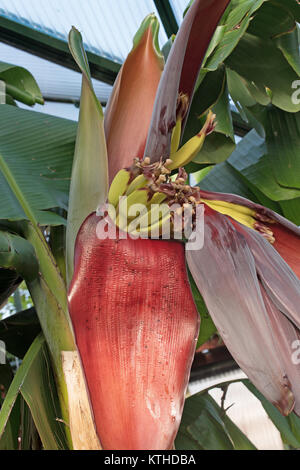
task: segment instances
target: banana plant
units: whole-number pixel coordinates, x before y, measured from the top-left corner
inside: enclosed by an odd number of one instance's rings
[[[178,138],[184,125],[198,72],[207,46],[228,0],[209,5],[202,1],[195,2],[184,21],[161,77],[163,59],[157,47],[158,24],[153,14],[146,18],[135,38],[134,45],[117,78],[104,118],[104,128],[108,144],[107,150],[99,145],[99,134],[95,135],[88,124],[87,115],[82,113],[80,118],[70,196],[69,221],[79,220],[81,224],[72,225],[67,242],[71,270],[74,263],[74,270],[68,293],[69,309],[88,387],[98,436],[104,449],[171,449],[180,423],[185,394],[199,329],[199,318],[190,288],[185,263],[184,244],[174,241],[123,239],[121,226],[114,239],[97,238],[97,207],[106,201],[118,205],[119,197],[126,193],[131,204],[148,199],[151,191],[148,186],[165,181],[166,191],[168,186],[167,175],[174,169],[187,163],[187,147],[177,150],[174,166],[168,157],[170,151],[168,138],[174,129],[174,152],[179,144]],[[93,103],[90,116],[95,115],[103,123],[103,117],[93,92],[79,33],[74,28],[70,34],[70,46],[72,54],[83,73],[83,91]],[[213,115],[210,113],[204,126],[188,146],[194,149],[193,154],[200,149],[206,134],[213,130]],[[157,114],[157,110],[163,113],[159,138],[146,141],[153,132],[153,119]],[[108,193],[99,193],[106,187],[107,169],[111,183]],[[86,135],[91,136],[87,148],[80,144]],[[91,176],[102,180],[102,184],[90,185]],[[163,158],[151,165],[149,155]],[[182,170],[176,184],[184,186]],[[197,50],[192,46],[196,39],[202,46]],[[89,132],[82,135],[81,120]],[[95,168],[99,168],[101,160],[102,168],[95,176]],[[89,194],[97,198],[97,204],[89,198]],[[149,149],[152,143],[157,144],[157,149]],[[81,198],[80,206],[74,202]],[[87,188],[81,192],[82,184]]]
[[[202,129],[182,146],[181,142],[200,66],[211,37],[228,2],[208,2],[197,0],[189,8],[171,50],[153,101],[153,90],[145,89],[146,103],[153,105],[151,121],[148,113],[127,115],[124,95],[132,107],[132,75],[129,71],[133,55],[139,58],[140,50],[136,43],[117,80],[104,119],[104,129],[109,145],[96,155],[78,145],[72,180],[71,197],[78,201],[81,181],[87,186],[94,158],[102,159],[101,177],[106,189],[107,167],[111,183],[107,194],[98,194],[94,210],[90,212],[90,200],[84,191],[85,208],[81,209],[74,203],[69,220],[80,220],[70,235],[70,264],[69,309],[88,387],[98,436],[104,449],[171,449],[179,426],[187,383],[198,332],[199,323],[186,270],[186,260],[194,280],[225,343],[236,360],[259,390],[286,416],[293,410],[299,413],[298,365],[292,362],[292,355],[299,333],[299,316],[296,310],[300,299],[299,258],[291,258],[291,251],[299,249],[300,233],[298,227],[269,209],[235,196],[211,193],[189,186],[184,168],[201,149],[206,136],[215,130],[214,114],[209,111]],[[170,207],[176,202],[179,212],[189,207],[191,216],[188,222],[193,233],[180,242],[174,216],[162,209],[158,216],[152,213],[156,203]],[[84,74],[84,82],[89,88],[89,95],[94,98],[78,31],[73,29],[70,35],[71,52]],[[203,229],[197,222],[196,215],[200,206],[204,208],[204,244],[194,252],[187,247],[194,234]],[[155,88],[162,61],[152,37],[152,55],[147,51],[148,65],[157,70],[150,73]],[[139,38],[146,51],[153,17],[143,23]],[[121,122],[129,121],[126,136],[117,132]],[[170,240],[163,239],[163,229],[167,223],[171,226]],[[146,210],[137,217],[131,209],[138,203]],[[136,76],[134,92],[145,86]],[[89,148],[100,138],[92,135]],[[77,170],[83,164],[87,172]]]
[[[158,20],[152,15],[146,17],[134,39],[133,48],[121,69],[104,113],[95,95],[80,33],[73,27],[69,37],[70,50],[82,74],[82,92],[68,207],[66,263],[62,246],[64,219],[52,207],[66,208],[63,196],[67,175],[48,164],[41,166],[61,144],[66,160],[73,151],[74,126],[41,115],[31,116],[36,132],[43,132],[43,156],[38,159],[30,149],[30,141],[12,144],[20,169],[23,155],[31,162],[27,181],[47,187],[47,193],[41,201],[36,197],[34,184],[24,184],[6,145],[0,147],[0,170],[10,197],[3,193],[1,213],[6,215],[8,198],[15,201],[14,210],[20,222],[3,221],[0,263],[4,270],[13,268],[14,286],[24,277],[31,294],[42,330],[29,349],[7,392],[0,413],[0,443],[18,442],[19,426],[15,426],[14,408],[25,401],[46,449],[172,449],[176,438],[181,420],[191,365],[197,341],[200,320],[195,302],[197,286],[228,349],[259,391],[285,415],[299,410],[298,366],[293,360],[293,352],[299,338],[299,321],[297,310],[299,303],[299,229],[274,211],[235,195],[211,192],[190,186],[186,169],[217,129],[214,109],[208,110],[196,134],[185,138],[196,83],[204,72],[200,67],[212,51],[220,53],[225,48],[213,49],[214,42],[222,37],[224,26],[219,20],[230,0],[195,0],[186,14],[165,65],[158,44]],[[254,448],[227,419],[216,415],[218,407],[207,397],[200,401],[206,418],[213,414],[217,436],[226,427],[222,446]],[[251,15],[262,1],[256,3],[241,16],[243,31],[249,26]],[[195,235],[204,241],[202,249],[188,250]],[[20,251],[33,259],[29,271],[19,259]],[[183,418],[183,432],[191,433],[190,418]],[[49,388],[51,401],[40,393],[42,387]],[[7,108],[7,120],[15,121],[15,113]],[[240,37],[240,32],[229,28],[228,35]],[[137,216],[135,205],[143,206],[145,211]],[[26,127],[27,112],[20,110]],[[189,214],[186,221],[179,217],[183,212]],[[192,291],[188,275],[194,277]],[[31,390],[36,390],[36,400],[32,399]],[[168,211],[175,205],[177,212]]]

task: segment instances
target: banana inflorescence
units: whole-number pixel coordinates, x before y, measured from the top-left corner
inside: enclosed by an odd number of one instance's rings
[[[270,219],[266,220],[253,209],[240,205],[218,200],[208,200],[200,197],[200,187],[193,188],[187,184],[187,175],[183,167],[193,159],[201,149],[206,136],[214,130],[215,124],[215,116],[210,110],[204,125],[200,132],[192,138],[178,150],[182,124],[187,108],[187,99],[185,95],[180,95],[177,105],[177,121],[172,133],[171,152],[170,158],[152,164],[147,156],[142,161],[136,158],[130,168],[120,170],[115,177],[111,185],[108,196],[108,201],[116,211],[108,213],[118,227],[135,235],[155,237],[159,238],[165,228],[172,228],[174,236],[174,218],[188,207],[191,211],[191,225],[193,230],[194,218],[197,204],[203,203],[216,211],[229,216],[238,222],[261,233],[270,243],[274,243],[275,239],[272,231],[264,222],[273,223]],[[178,169],[178,173],[171,175],[172,170]],[[181,230],[183,231],[185,222],[183,217]]]
[[[173,222],[174,214],[168,209],[175,203],[177,213],[188,205],[192,205],[192,213],[195,212],[195,205],[200,203],[200,188],[192,188],[187,183],[187,175],[183,167],[193,159],[201,149],[206,136],[214,130],[215,124],[215,116],[210,110],[202,130],[178,150],[181,134],[181,125],[187,110],[188,100],[186,95],[180,95],[177,104],[177,120],[172,134],[170,158],[153,163],[150,162],[150,158],[146,157],[142,160],[136,158],[130,168],[120,170],[115,177],[111,184],[108,196],[108,201],[115,209],[115,216],[109,215],[122,230],[138,234],[144,234],[155,233],[160,236],[165,223]],[[178,173],[171,176],[171,171],[178,169]]]
[[[117,175],[111,186],[108,197],[109,204],[113,205],[115,209],[115,218],[110,214],[117,226],[123,230],[135,234],[148,236],[151,232],[152,237],[160,237],[164,227],[170,226],[170,220],[173,221],[175,215],[172,211],[174,207],[177,212],[186,205],[194,206],[200,203],[200,192],[199,188],[193,188],[186,184],[187,179],[187,175],[184,169],[181,167],[175,177],[171,177],[171,170],[167,167],[171,164],[171,159],[150,164],[150,160],[146,158],[142,161],[136,160],[130,169],[120,171]]]

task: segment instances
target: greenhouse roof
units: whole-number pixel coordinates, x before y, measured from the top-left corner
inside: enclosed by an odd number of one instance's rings
[[[172,33],[176,33],[186,5],[186,0],[159,1],[147,0],[91,0],[84,2],[76,0],[27,0],[0,0],[0,12],[1,40],[54,61],[60,62],[66,66],[71,66],[66,59],[68,33],[73,25],[82,32],[85,46],[92,64],[92,73],[96,78],[100,78],[109,83],[113,82],[120,63],[122,63],[132,46],[132,39],[140,24],[147,14],[154,12],[162,22],[159,35],[160,44],[164,44]]]
[[[85,47],[87,52],[96,93],[100,101],[105,104],[109,96],[111,88],[121,64],[132,47],[132,40],[142,21],[147,14],[154,12],[160,21],[159,40],[161,47],[172,33],[176,33],[188,1],[184,0],[106,0],[89,0],[84,2],[80,0],[0,0],[0,60],[27,68],[34,76],[45,99],[45,106],[35,105],[36,110],[77,120],[78,112],[74,105],[80,99],[81,77],[68,49],[68,34],[73,24],[82,34]]]

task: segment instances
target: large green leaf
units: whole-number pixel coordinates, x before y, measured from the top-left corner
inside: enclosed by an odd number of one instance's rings
[[[294,70],[300,77],[300,66],[299,43],[299,37],[298,33],[299,25],[291,31],[285,34],[281,35],[274,40],[277,46],[281,51],[286,59]]]
[[[2,62],[0,62],[0,80],[4,81],[6,86],[6,93],[10,95],[11,97],[28,105],[33,105],[36,103],[43,104],[44,102],[42,95],[38,86],[33,76],[29,71],[22,67]]]
[[[292,30],[295,26],[295,19],[293,13],[285,6],[285,2],[280,2],[275,0],[269,0],[262,5],[256,13],[253,20],[249,23],[248,33],[258,36],[264,39],[270,39],[279,36]]]
[[[235,103],[241,104],[248,107],[256,104],[256,100],[253,97],[247,87],[247,82],[239,75],[234,71],[227,67],[226,71],[228,84],[230,95]]]
[[[4,432],[0,440],[0,450],[16,450],[19,448],[19,444],[18,439],[20,431],[20,399],[17,399],[11,412]],[[11,383],[13,379],[13,372],[9,364],[0,364],[0,409],[3,403],[5,397],[9,389]]]
[[[204,65],[205,70],[216,70],[220,64],[229,56],[245,33],[250,23],[253,13],[263,4],[265,0],[237,0],[231,2],[220,24],[225,26],[225,30],[216,32],[216,36],[213,38],[215,42],[213,51],[206,61]]]
[[[284,2],[280,2],[276,0],[265,2],[262,6],[256,13],[254,20],[249,24],[248,32],[264,39],[272,39],[276,45],[281,51],[288,62],[298,75],[300,75],[300,67],[299,44],[296,21],[299,20],[299,6],[295,0],[288,0]],[[297,14],[296,7],[298,11]]]
[[[204,144],[201,150],[194,159],[194,163],[217,163],[225,160],[232,152],[235,147],[233,124],[231,114],[226,79],[225,66],[220,66],[217,70],[208,73],[198,87],[194,96],[188,120],[185,129],[183,141],[185,142],[198,132],[201,127],[204,123],[205,118],[200,116],[211,107],[216,116],[216,127],[214,132],[206,137]]]
[[[261,104],[265,105],[271,102],[276,106],[288,112],[296,112],[300,110],[300,104],[294,103],[291,98],[291,84],[298,79],[298,75],[285,58],[274,42],[270,39],[263,39],[248,33],[245,33],[234,50],[226,60],[226,64],[240,75],[246,80],[250,92],[256,101]]]
[[[5,304],[7,300],[13,293],[18,287],[22,281],[22,279],[17,272],[9,269],[6,269],[0,268],[0,309]]]
[[[226,162],[222,162],[214,167],[201,181],[199,185],[201,189],[209,191],[221,192],[228,193],[233,193],[242,196],[255,202],[259,202],[258,201],[254,194],[249,188],[243,181],[237,172]]]
[[[252,191],[256,188],[268,198],[274,201],[287,200],[295,198],[300,196],[299,189],[284,188],[275,180],[274,173],[275,166],[272,165],[270,158],[267,154],[268,150],[265,142],[253,129],[239,142],[235,150],[229,158],[227,162],[229,164],[244,177],[244,180],[249,186]],[[275,160],[273,165],[276,165]]]
[[[285,201],[280,201],[279,203],[282,210],[283,215],[297,225],[300,226],[300,198],[296,198],[291,200]]]
[[[0,230],[0,268],[7,268],[15,271],[26,280],[33,280],[38,274],[38,263],[33,246],[25,239],[17,235]]]
[[[215,166],[201,181],[199,185],[203,190],[237,194],[254,202],[259,203],[275,211],[280,214],[282,213],[280,206],[274,201],[269,198],[254,185],[249,182],[245,177],[226,161]]]
[[[248,182],[253,186],[257,188],[269,198],[275,201],[287,200],[299,197],[300,194],[298,189],[292,189],[281,187],[276,181],[272,172],[272,167],[270,164],[268,156],[264,155],[255,163],[253,165],[249,164],[249,166],[244,168],[240,170],[242,175],[244,175]],[[238,165],[236,161],[233,164],[234,168]]]
[[[38,275],[38,264],[33,247],[27,240],[17,235],[4,231],[0,230],[0,306],[5,303],[9,296],[13,293],[23,279],[31,280]]]
[[[0,439],[5,429],[15,403],[19,394],[21,394],[29,407],[36,427],[43,444],[44,449],[49,450],[66,449],[67,447],[62,425],[60,421],[61,417],[49,358],[44,338],[41,334],[34,341],[25,356],[20,367],[18,369],[7,393],[4,402],[0,411]]]
[[[32,218],[41,225],[65,223],[65,220],[55,213],[46,210],[57,207],[67,208],[70,178],[77,124],[71,121],[2,104],[0,108],[0,219],[18,220]]]
[[[206,137],[202,148],[194,160],[194,162],[200,163],[205,162],[214,163],[218,163],[226,160],[235,148],[234,132],[229,100],[228,90],[225,80],[223,91],[217,103],[212,108],[212,110],[216,116],[216,126],[214,132]]]
[[[284,187],[298,189],[297,193],[294,197],[300,197],[300,151],[300,113],[293,114],[282,111],[274,107],[270,107],[267,111],[266,143],[267,145],[268,161],[276,181],[280,185]],[[287,197],[283,199],[291,199]]]
[[[284,3],[285,8],[288,8],[289,10],[293,15],[295,19],[299,24],[300,20],[300,11],[299,4],[298,0],[285,0]],[[279,0],[277,0],[277,3],[279,3]],[[281,1],[280,3],[282,3]]]
[[[205,78],[201,81],[198,79],[190,110],[189,115],[184,133],[183,141],[185,142],[199,131],[199,117],[207,111],[214,105],[217,103],[224,90],[225,72],[225,67],[221,64],[216,70],[206,74]]]
[[[41,329],[39,321],[34,307],[28,309],[10,316],[0,321],[0,340],[4,341],[7,352],[8,352],[20,358],[24,356],[33,341]]]
[[[233,70],[228,67],[227,66],[226,70],[228,89],[230,95],[240,115],[240,118],[251,128],[255,128],[260,136],[265,137],[265,132],[263,126],[257,118],[252,111],[256,105],[256,101],[251,94],[248,87],[248,82],[242,77]]]
[[[255,450],[255,447],[236,425],[230,419],[225,412],[215,401],[209,394],[207,390],[196,394],[186,399],[181,424],[176,438],[175,445],[177,450]]]

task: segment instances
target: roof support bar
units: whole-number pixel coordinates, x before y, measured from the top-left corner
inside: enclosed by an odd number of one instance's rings
[[[66,41],[56,38],[6,18],[0,16],[0,41],[8,44],[68,68],[79,71],[69,51],[68,45]],[[109,84],[113,84],[120,68],[121,64],[115,62],[87,51],[87,56],[89,61],[92,77]]]
[[[68,45],[66,41],[58,39],[6,18],[0,16],[0,41],[8,44],[68,68],[78,71],[77,67],[69,51]],[[121,64],[115,62],[87,51],[92,77],[109,84],[113,84],[120,68]],[[172,9],[169,0],[154,0],[158,11],[168,36],[178,31],[178,25]],[[250,129],[242,122],[240,117],[237,113],[233,113],[234,126],[236,135],[244,136]]]
[[[178,31],[178,24],[172,8],[170,4],[169,0],[154,0],[154,2],[166,32],[169,38],[172,34],[176,34]]]

